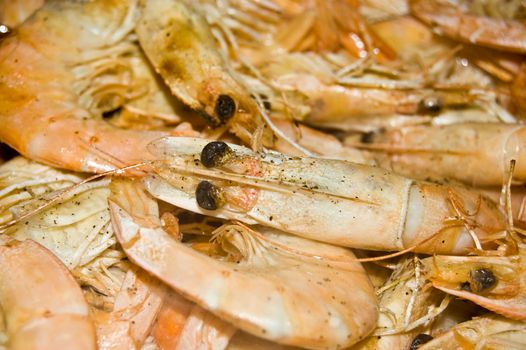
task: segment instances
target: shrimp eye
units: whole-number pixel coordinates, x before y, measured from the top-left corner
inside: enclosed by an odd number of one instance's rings
[[[421,333],[422,334],[418,334],[413,340],[409,348],[409,350],[416,350],[422,345],[432,340],[434,338],[433,337],[427,334]]]
[[[236,110],[236,104],[234,100],[228,95],[221,94],[217,99],[215,106],[215,112],[222,122],[224,122],[231,118],[234,114]]]
[[[203,149],[201,153],[200,160],[203,165],[208,168],[219,166],[224,163],[233,153],[232,149],[224,142],[220,141],[215,141],[207,144]]]
[[[470,272],[470,286],[472,291],[476,293],[480,293],[489,289],[493,287],[497,283],[497,278],[491,270],[484,268],[476,269]]]
[[[3,24],[0,24],[0,39],[4,37],[7,37],[11,32],[10,28],[7,26]]]
[[[201,181],[198,185],[195,193],[197,202],[200,207],[206,210],[216,210],[224,205],[225,200],[221,189],[211,183],[207,181]]]
[[[419,104],[419,111],[425,113],[436,114],[440,112],[443,106],[442,100],[438,97],[427,97],[423,99],[422,99]]]
[[[371,132],[367,132],[361,135],[360,138],[361,143],[368,144],[372,143],[374,141],[375,133],[374,131],[369,131]]]

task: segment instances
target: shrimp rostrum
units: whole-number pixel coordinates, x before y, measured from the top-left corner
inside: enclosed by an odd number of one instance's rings
[[[396,175],[382,169],[341,161],[302,157],[290,157],[272,151],[256,153],[244,147],[229,144],[219,141],[209,142],[203,139],[187,138],[164,138],[153,143],[148,147],[158,160],[150,163],[155,173],[145,180],[148,191],[156,197],[188,210],[212,216],[237,220],[250,224],[260,224],[312,239],[355,248],[393,251],[414,248],[420,252],[452,254],[464,252],[474,245],[485,244],[487,239],[504,229],[503,217],[494,203],[477,192],[462,187],[446,186],[416,181]]]

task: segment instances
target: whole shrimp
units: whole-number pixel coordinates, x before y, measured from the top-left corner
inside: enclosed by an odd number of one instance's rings
[[[461,253],[504,229],[503,217],[494,203],[477,192],[457,186],[447,186],[415,181],[391,173],[383,169],[341,161],[287,156],[274,152],[254,153],[244,147],[223,143],[183,137],[177,138],[165,138],[155,142],[149,147],[159,160],[150,164],[156,174],[146,178],[145,183],[149,192],[158,198],[188,210],[218,217],[239,220],[249,224],[261,224],[305,237],[343,246],[377,250],[403,250],[411,247],[421,252]]]
[[[148,142],[166,133],[160,132],[142,132],[118,129],[103,121],[100,115],[95,117],[87,107],[81,104],[79,95],[73,87],[79,84],[74,73],[77,66],[87,62],[93,74],[99,68],[97,61],[116,54],[127,47],[125,37],[133,30],[136,5],[132,1],[117,0],[84,3],[69,1],[49,1],[27,21],[17,28],[17,32],[0,43],[0,116],[2,125],[0,139],[24,155],[32,159],[58,167],[79,171],[104,171],[115,168],[116,158],[125,163],[139,161],[146,156],[142,150]]]
[[[261,123],[257,106],[247,89],[230,74],[225,60],[215,48],[214,38],[204,17],[184,1],[170,1],[155,0],[141,2],[140,10],[141,14],[136,29],[142,47],[155,68],[163,78],[174,94],[186,104],[206,118],[214,126],[219,126],[228,122],[237,136],[248,142],[252,139],[252,135]]]
[[[157,204],[138,183],[113,180],[110,202],[112,221],[119,241],[132,261],[159,278],[187,298],[244,331],[279,343],[306,347],[310,349],[338,349],[350,346],[366,336],[374,327],[377,315],[377,307],[373,288],[361,266],[349,250],[284,234],[276,230],[253,228],[232,224],[221,227],[214,233],[220,248],[225,254],[221,260],[219,255],[216,259],[199,252],[171,237],[162,229]]]
[[[470,185],[483,186],[500,186],[506,179],[506,174],[509,169],[511,160],[515,160],[514,177],[515,182],[522,183],[526,181],[526,152],[524,139],[526,130],[522,124],[483,123],[461,123],[449,125],[437,126],[422,125],[401,127],[369,134],[359,143],[350,143],[349,145],[369,151],[380,166],[415,178],[430,179],[440,181],[452,179],[458,180]]]
[[[104,112],[112,112],[136,97],[138,86],[121,79],[117,73],[128,55],[139,53],[132,34],[135,29],[145,52],[177,97],[192,107],[201,111],[216,125],[229,121],[233,129],[244,141],[252,140],[252,135],[258,127],[258,108],[239,83],[230,77],[224,61],[214,47],[207,24],[189,3],[173,1],[144,1],[139,5],[137,0],[122,0],[82,2],[50,0],[27,21],[17,28],[16,32],[0,42],[0,115],[1,121],[0,140],[29,158],[58,167],[79,171],[102,172],[148,159],[149,155],[144,146],[149,142],[166,134],[160,131],[141,131],[116,128],[102,119]],[[163,34],[151,37],[152,31]]]
[[[20,242],[1,236],[0,241],[0,304],[5,322],[7,337],[7,348],[15,349],[96,349],[95,328],[88,315],[88,306],[79,286],[64,265],[50,252],[40,245],[30,240]]]

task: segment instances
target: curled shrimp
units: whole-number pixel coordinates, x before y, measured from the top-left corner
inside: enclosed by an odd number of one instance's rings
[[[7,337],[7,348],[15,349],[96,349],[95,329],[88,315],[88,306],[79,286],[64,265],[50,252],[40,245],[30,240],[20,242],[0,236],[0,304],[5,322]]]
[[[181,138],[163,138],[151,144],[150,149],[159,160],[150,163],[155,174],[144,180],[148,191],[156,197],[188,210],[218,217],[239,220],[249,224],[260,224],[312,239],[355,248],[379,250],[403,250],[409,248],[428,253],[443,252],[447,254],[462,252],[503,229],[503,218],[496,205],[479,193],[460,187],[438,185],[410,180],[378,168],[343,161],[285,156],[276,152],[255,153],[243,147],[219,142],[208,143],[205,139]]]
[[[114,58],[127,53],[131,48],[127,35],[134,29],[135,1],[126,0],[83,2],[50,0],[22,25],[18,27],[15,34],[0,42],[0,111],[1,119],[0,140],[27,157],[57,167],[80,171],[106,171],[120,165],[116,159],[126,164],[143,160],[147,155],[143,148],[148,142],[165,134],[160,132],[125,130],[114,127],[103,121],[101,115],[90,112],[94,108],[104,112],[105,108],[115,108],[114,104],[128,88],[123,82],[111,80],[111,70],[103,64],[120,61]],[[98,77],[97,84],[86,83],[85,76]]]
[[[434,126],[423,125],[417,126],[408,126],[369,134],[361,143],[352,143],[353,146],[372,152],[373,157],[381,166],[403,174],[418,178],[423,178],[441,181],[451,179],[458,180],[470,185],[483,186],[487,185],[500,186],[506,179],[506,173],[513,158],[516,162],[513,181],[520,183],[526,181],[526,156],[524,139],[525,127],[519,124],[475,123],[461,123],[452,125]]]
[[[469,12],[466,5],[456,5],[449,1],[437,0],[430,1],[424,0],[414,0],[410,2],[411,12],[422,21],[431,26],[440,33],[458,40],[465,42],[512,52],[526,53],[526,26],[523,20],[494,18],[478,15]]]
[[[173,239],[161,229],[155,201],[142,189],[135,184],[114,182],[110,206],[117,236],[130,259],[156,276],[189,299],[221,318],[254,335],[281,343],[316,349],[334,349],[349,346],[366,336],[373,329],[377,315],[376,302],[373,289],[362,268],[350,251],[261,228],[261,234],[245,226],[228,225],[216,233],[216,238],[227,253],[227,258],[219,261],[198,252]],[[140,208],[129,201],[142,203]]]
[[[526,320],[526,299],[525,294],[526,279],[524,258],[525,250],[521,247],[518,254],[504,257],[496,256],[437,256],[426,259],[426,278],[432,282],[433,286],[445,292],[471,301],[494,312],[513,319]]]
[[[5,219],[31,213],[21,224],[8,227],[3,235],[16,238],[20,240],[29,239],[43,245],[62,261],[83,288],[90,310],[90,315],[96,326],[98,349],[139,348],[144,342],[153,324],[161,303],[165,288],[159,285],[159,281],[140,270],[131,268],[124,262],[125,256],[116,243],[110,223],[107,198],[109,194],[108,180],[97,181],[76,185],[73,190],[65,189],[83,178],[18,157],[0,167],[0,212],[12,214]],[[34,210],[42,203],[59,196],[60,202],[41,210]]]

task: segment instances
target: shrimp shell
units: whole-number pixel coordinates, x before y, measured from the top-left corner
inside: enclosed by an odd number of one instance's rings
[[[162,230],[158,221],[156,203],[136,185],[113,183],[113,194],[110,204],[112,219],[118,238],[130,259],[194,302],[245,331],[270,340],[285,344],[302,346],[312,349],[334,349],[346,347],[365,337],[374,328],[377,312],[374,291],[362,268],[350,251],[286,235],[270,230],[261,234],[265,241],[277,245],[275,250],[258,244],[258,239],[248,236],[234,235],[230,244],[246,244],[250,255],[238,264],[215,260],[179,243]],[[279,246],[293,247],[294,251],[302,252],[300,256],[280,251]],[[144,208],[130,207],[131,203],[125,198],[132,198],[135,204],[139,199]],[[320,256],[318,258],[305,258],[303,254]],[[352,294],[348,290],[352,285]]]
[[[412,0],[410,3],[411,12],[417,17],[425,23],[431,26],[440,33],[463,42],[485,46],[505,51],[524,53],[526,52],[526,26],[524,22],[517,20],[493,18],[475,15],[467,12],[460,7],[455,5],[448,1],[438,0]]]
[[[526,182],[526,145],[525,141],[526,131],[525,126],[518,124],[488,123],[462,123],[442,126],[409,126],[369,135],[367,141],[355,145],[359,148],[370,151],[373,157],[383,167],[414,178],[429,179],[439,181],[454,179],[475,186],[500,186],[506,179],[506,174],[513,158],[516,162],[513,177],[514,182],[521,183]]]
[[[9,349],[96,349],[96,342],[95,329],[88,315],[88,306],[79,286],[64,265],[49,251],[33,241],[28,240],[21,242],[0,237],[0,304],[6,323]]]

